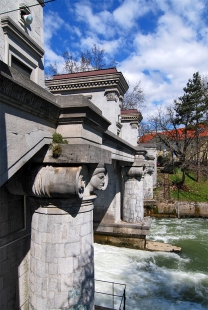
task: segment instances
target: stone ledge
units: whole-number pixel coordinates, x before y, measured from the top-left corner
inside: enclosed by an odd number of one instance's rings
[[[105,234],[96,234],[95,232],[94,238],[94,242],[97,243],[101,244],[114,246],[121,247],[136,249],[145,250],[146,236],[144,235],[136,236],[132,237],[129,235],[126,236]]]
[[[122,222],[116,223],[98,223],[94,222],[93,226],[95,234],[106,235],[117,237],[125,237],[132,238],[144,236],[148,235],[151,225],[151,218],[147,217],[146,216],[143,222],[135,223],[129,223],[121,221]]]
[[[29,49],[37,55],[42,58],[44,54],[44,49],[33,39],[18,26],[9,16],[8,16],[1,18],[1,25],[5,34],[11,33],[17,37],[26,44]]]
[[[61,155],[57,158],[53,158],[52,155],[52,151],[48,148],[50,147],[46,146],[39,152],[34,156],[33,161],[34,162],[43,163],[41,162],[45,163],[50,164],[48,163],[68,164],[72,163],[81,164],[85,163],[88,164],[95,163],[106,164],[110,164],[112,163],[111,154],[108,150],[105,150],[96,146],[87,144],[61,144],[62,151]]]
[[[181,248],[176,246],[173,246],[173,245],[160,242],[150,241],[146,241],[146,245],[145,249],[149,251],[153,251],[170,252],[174,252],[176,253],[181,252]]]

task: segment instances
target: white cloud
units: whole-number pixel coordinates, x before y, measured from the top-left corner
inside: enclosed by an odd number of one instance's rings
[[[207,31],[204,40],[199,38],[198,33],[203,22],[200,17],[203,8],[202,1],[188,9],[191,2],[187,0],[178,2],[178,8],[176,5],[176,1],[172,1],[175,5],[170,7],[167,1],[160,0],[161,7],[164,11],[163,15],[159,17],[155,31],[145,35],[139,32],[135,36],[134,45],[135,49],[128,58],[121,62],[119,68],[124,74],[132,85],[140,80],[146,96],[147,102],[147,107],[143,111],[143,116],[146,117],[156,111],[155,102],[159,102],[162,106],[166,106],[172,103],[174,99],[181,95],[186,84],[192,76],[194,72],[199,71],[202,76],[208,67],[208,60]],[[187,5],[187,14],[183,10],[183,14],[179,14],[181,9],[186,10]],[[176,6],[177,9],[173,10]]]
[[[135,24],[138,17],[143,15],[149,11],[150,9],[150,5],[149,7],[148,1],[138,0],[125,0],[115,11],[114,9],[113,15],[116,22],[123,28],[132,28]]]
[[[95,14],[90,6],[81,4],[82,3],[77,3],[75,6],[76,17],[77,17],[79,21],[81,21],[85,22],[91,31],[98,34],[104,35],[107,37],[112,37],[115,33],[114,29],[111,26],[112,17],[111,13],[105,10],[100,12],[97,14]]]
[[[127,0],[111,1],[105,0],[96,2],[95,0],[71,0],[69,8],[69,18],[65,24],[57,13],[49,12],[45,16],[46,60],[55,61],[61,66],[63,59],[52,42],[55,35],[62,36],[61,28],[68,29],[70,46],[65,46],[65,50],[70,49],[76,54],[85,49],[89,49],[95,44],[106,51],[107,57],[111,59],[118,57],[120,61],[118,68],[132,85],[140,80],[147,99],[147,107],[143,112],[145,117],[156,110],[155,102],[165,106],[171,104],[173,100],[183,94],[183,88],[194,72],[199,71],[201,75],[206,74],[208,70],[208,24],[206,20],[206,0]],[[143,24],[147,15],[149,19]]]
[[[46,14],[44,16],[44,33],[45,45],[50,44],[50,41],[53,35],[61,28],[64,23],[64,21],[57,13],[50,11]]]

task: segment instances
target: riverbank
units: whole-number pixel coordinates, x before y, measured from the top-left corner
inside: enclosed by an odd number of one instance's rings
[[[157,201],[155,205],[150,207],[145,207],[145,216],[163,218],[208,218],[208,203],[206,202],[195,202],[179,201],[175,201],[172,199],[168,200],[161,200]]]

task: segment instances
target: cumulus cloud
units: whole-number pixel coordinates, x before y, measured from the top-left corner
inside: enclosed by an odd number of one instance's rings
[[[118,8],[114,10],[113,14],[115,21],[116,22],[121,26],[119,27],[131,29],[136,23],[137,18],[144,15],[145,14],[150,10],[150,6],[148,1],[138,0],[125,0]]]
[[[107,57],[118,61],[118,70],[122,71],[132,88],[139,80],[146,96],[146,108],[142,112],[145,118],[156,110],[157,105],[166,106],[183,93],[183,88],[195,72],[199,71],[201,75],[206,75],[208,70],[208,24],[206,16],[208,5],[206,0],[110,0],[97,1],[93,0],[73,0],[68,7],[68,15],[67,20],[52,11],[48,11],[45,15],[46,58],[61,63],[63,60],[61,56],[64,51],[60,52],[54,41],[55,35],[64,36],[63,29],[65,29],[70,39],[68,49],[77,54],[81,50],[89,49],[95,44],[106,51]]]
[[[205,68],[208,66],[207,56],[208,52],[207,40],[198,36],[204,21],[202,18],[202,14],[204,7],[204,1],[200,1],[191,6],[192,2],[188,0],[182,1],[165,1],[161,0],[161,4],[160,8],[164,13],[158,17],[156,28],[152,32],[145,35],[139,32],[135,33],[134,46],[134,53],[120,63],[120,69],[127,77],[131,84],[135,84],[136,81],[141,80],[144,91],[146,95],[147,103],[147,107],[143,110],[144,117],[155,111],[157,102],[162,106],[166,106],[172,103],[172,101],[183,93],[183,88],[186,84],[189,78],[191,78],[194,72],[199,71],[203,76]]]

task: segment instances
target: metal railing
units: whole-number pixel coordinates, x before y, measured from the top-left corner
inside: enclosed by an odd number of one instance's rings
[[[111,308],[108,307],[104,305],[101,306],[108,308],[112,310],[125,310],[126,300],[126,284],[123,284],[114,282],[98,280],[95,280],[95,298],[97,294],[99,294],[107,296],[112,296]],[[96,282],[99,282],[105,284],[105,289],[106,287],[106,286],[108,283],[110,287],[111,285],[111,293],[107,292],[96,291]],[[117,293],[118,289],[118,285],[120,288],[121,294],[119,291],[119,294]],[[106,303],[109,305],[110,304],[109,299],[108,299]],[[116,306],[120,308],[115,308],[115,304],[118,304],[118,306]],[[120,303],[118,302],[118,298],[120,299]],[[102,305],[97,305],[97,304],[95,305],[100,306]]]

